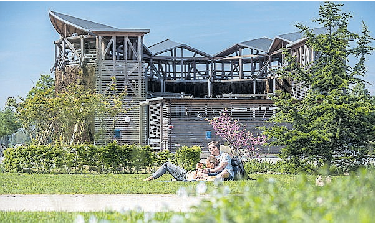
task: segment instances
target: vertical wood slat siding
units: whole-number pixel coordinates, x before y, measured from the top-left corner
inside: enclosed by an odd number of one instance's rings
[[[207,152],[207,142],[214,140],[221,140],[215,133],[212,127],[205,118],[211,119],[219,115],[219,113],[226,108],[234,119],[238,119],[242,123],[255,135],[261,132],[255,128],[259,126],[263,126],[269,124],[265,121],[274,114],[275,110],[272,102],[256,102],[243,100],[239,101],[227,99],[215,100],[203,99],[199,100],[191,99],[167,99],[149,101],[150,130],[149,139],[150,146],[155,149],[160,150],[167,149],[174,152],[180,147],[184,145],[189,146],[197,145],[201,146]],[[280,148],[271,147],[269,152],[277,153]],[[206,131],[211,131],[211,139],[206,139]],[[163,115],[158,115],[161,111]]]
[[[138,45],[134,47],[128,36],[124,36],[119,40],[124,44],[123,60],[119,60],[119,54],[115,54],[116,37],[112,37],[113,42],[112,51],[112,59],[98,58],[97,65],[98,65],[97,78],[97,89],[102,92],[106,91],[112,82],[112,78],[116,79],[117,92],[121,94],[125,89],[127,94],[124,100],[126,109],[127,107],[128,109],[126,113],[120,113],[116,118],[115,129],[120,131],[120,137],[115,138],[114,135],[112,124],[113,119],[109,117],[105,119],[105,124],[104,137],[107,139],[115,139],[121,144],[144,144],[146,140],[145,137],[147,121],[144,110],[140,105],[141,102],[145,101],[146,97],[145,80],[143,76],[144,66],[141,55],[142,51],[142,38],[138,36],[137,41]],[[98,131],[102,130],[99,121],[96,121],[96,130]],[[102,49],[98,49],[99,55],[103,57],[106,53]]]

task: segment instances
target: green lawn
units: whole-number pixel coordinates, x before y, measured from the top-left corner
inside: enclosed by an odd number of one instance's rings
[[[33,223],[44,222],[77,222],[81,221],[90,222],[253,222],[265,223],[270,222],[294,222],[303,223],[307,222],[364,223],[374,223],[375,199],[375,183],[374,172],[362,171],[355,175],[347,176],[333,176],[331,183],[316,187],[315,176],[307,175],[279,175],[263,174],[251,175],[252,180],[217,183],[207,182],[208,192],[211,196],[210,201],[204,201],[191,212],[187,213],[147,213],[132,211],[116,212],[112,211],[90,212],[0,212],[0,223],[7,222],[29,222]],[[138,194],[174,194],[179,188],[184,187],[193,195],[197,182],[169,182],[171,176],[167,175],[159,180],[148,182],[141,181],[148,175],[111,174],[103,175],[86,174],[82,175],[74,175],[20,174],[0,173],[0,194]]]
[[[145,213],[133,211],[121,212],[108,211],[102,212],[0,212],[0,223],[72,223],[76,222],[95,223],[104,223],[108,222],[113,223],[125,223],[148,222],[169,222],[173,216],[178,216],[185,215],[182,213],[164,212],[150,213]]]
[[[29,174],[7,173],[0,173],[0,194],[175,194],[180,187],[189,187],[194,188],[198,182],[188,182],[170,181],[173,177],[169,175],[165,175],[158,179],[148,182],[141,181],[149,175],[143,174],[105,174],[101,175],[89,174]],[[223,184],[229,186],[232,193],[241,193],[242,186],[253,187],[259,177],[276,179],[284,183],[283,186],[288,187],[295,180],[296,176],[292,175],[281,175],[259,174],[257,175],[251,175],[252,180],[240,181],[231,181],[223,182]],[[213,186],[213,182],[207,182],[208,189]],[[309,175],[308,179],[312,181],[317,177]]]

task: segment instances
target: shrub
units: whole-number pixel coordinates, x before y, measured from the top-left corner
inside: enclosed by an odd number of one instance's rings
[[[186,146],[183,146],[177,150],[175,156],[177,165],[183,168],[188,171],[193,170],[195,169],[196,165],[200,160],[200,158],[201,148],[198,146],[194,146],[190,148]]]
[[[8,172],[26,172],[49,173],[88,173],[92,172],[103,173],[142,173],[149,172],[151,168],[155,165],[159,166],[168,160],[175,163],[188,170],[194,169],[196,164],[200,159],[201,148],[196,146],[189,148],[185,146],[179,149],[176,153],[177,162],[174,154],[167,151],[157,153],[153,153],[152,149],[148,146],[126,145],[118,145],[115,141],[105,146],[85,145],[66,146],[54,145],[36,145],[22,146],[15,148],[8,148],[4,153],[3,169]]]
[[[145,173],[147,172],[147,168],[151,167],[153,163],[153,159],[152,152],[151,148],[148,146],[140,147],[142,146],[132,146],[131,159],[131,166],[136,172],[137,173],[141,172]]]
[[[298,173],[315,174],[316,172],[315,167],[310,164],[306,163],[298,163],[298,165],[295,161],[289,160],[279,160],[276,162],[266,161],[258,159],[253,159],[248,161],[247,161],[244,166],[245,170],[246,171],[248,175],[252,173],[265,173],[269,172],[287,174],[300,174]]]
[[[153,162],[152,152],[149,146],[118,145],[117,143],[112,143],[105,146],[83,145],[68,146],[36,145],[22,146],[15,148],[8,148],[4,154],[5,157],[3,166],[6,172],[26,172],[49,173],[82,173],[87,172],[114,173],[119,172],[123,173],[128,172],[137,172],[147,167],[152,166]]]
[[[175,154],[171,152],[168,150],[162,150],[164,151],[156,152],[154,154],[154,164],[158,167],[164,164],[165,162],[178,163],[176,162],[175,161]]]

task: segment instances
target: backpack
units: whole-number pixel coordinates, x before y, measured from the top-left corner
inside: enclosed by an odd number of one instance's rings
[[[233,168],[234,174],[234,180],[248,179],[248,177],[246,171],[245,171],[243,163],[241,159],[237,157],[233,157],[231,161],[231,164]]]

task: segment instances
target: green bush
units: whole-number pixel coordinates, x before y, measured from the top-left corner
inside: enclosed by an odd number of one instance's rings
[[[193,170],[196,168],[196,164],[200,161],[201,148],[198,146],[194,146],[190,148],[186,146],[183,146],[177,150],[175,156],[176,161],[177,165],[183,168],[188,171]]]
[[[254,173],[266,173],[269,171],[274,171],[274,166],[272,162],[257,160],[259,159],[253,159],[245,162],[244,165],[245,170],[248,175]]]
[[[158,167],[162,165],[167,162],[176,163],[178,163],[175,160],[175,154],[171,152],[168,150],[162,150],[164,151],[156,152],[154,154],[154,161],[156,166]]]
[[[195,164],[199,162],[201,149],[198,147],[183,147],[176,152],[176,157],[180,158],[177,162],[173,153],[166,151],[154,153],[149,146],[129,145],[119,145],[115,142],[105,146],[85,145],[66,146],[54,145],[36,145],[22,146],[15,148],[8,148],[4,153],[5,158],[3,162],[2,169],[7,172],[48,173],[89,173],[93,172],[98,173],[148,173],[155,165],[159,166],[165,162],[169,161],[176,163],[189,170],[195,168]]]
[[[4,153],[5,158],[3,166],[6,172],[26,172],[49,173],[87,173],[91,172],[108,173],[130,173],[139,172],[147,167],[152,166],[153,162],[152,152],[150,146],[119,145],[116,143],[112,143],[105,146],[84,145],[68,146],[36,145],[22,146],[15,148],[8,148]]]
[[[153,159],[152,152],[151,148],[148,146],[140,147],[142,146],[133,146],[132,150],[131,159],[131,165],[133,169],[134,169],[136,173],[147,173],[147,168],[149,168],[151,167],[153,163]]]
[[[316,172],[315,167],[307,163],[296,163],[295,161],[289,160],[279,160],[276,162],[266,161],[258,159],[253,159],[246,162],[245,162],[244,166],[245,170],[248,175],[254,173],[269,173],[267,172],[286,174],[297,174],[301,173],[312,174],[316,174]]]

